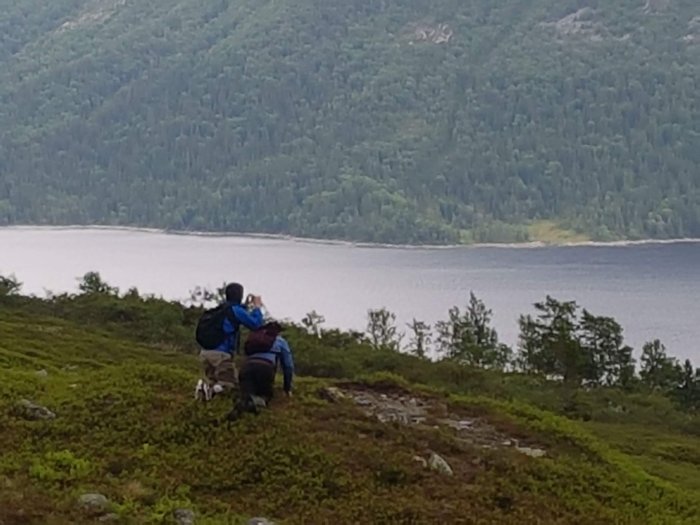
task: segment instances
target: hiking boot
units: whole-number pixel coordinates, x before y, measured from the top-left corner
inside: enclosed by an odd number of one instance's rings
[[[243,414],[250,411],[249,404],[247,400],[242,399],[238,399],[234,404],[233,408],[226,417],[229,422],[234,422],[238,420]]]
[[[221,394],[225,391],[225,387],[220,384],[217,383],[212,386],[210,390],[211,392],[211,397]]]
[[[260,410],[266,408],[267,404],[264,398],[254,395],[250,395],[248,401],[249,411],[256,414],[259,414]]]
[[[212,388],[209,384],[205,382],[204,385],[204,400],[207,401],[211,401],[214,395],[214,392]]]
[[[205,389],[206,383],[201,379],[199,379],[196,385],[194,393],[194,399],[198,401],[205,401],[206,394],[205,393]]]
[[[200,379],[197,383],[194,396],[197,401],[205,402],[209,401],[213,398],[214,392],[211,386],[204,380]]]

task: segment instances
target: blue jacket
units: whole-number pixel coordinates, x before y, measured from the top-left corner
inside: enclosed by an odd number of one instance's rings
[[[238,322],[249,329],[254,330],[260,328],[263,324],[263,316],[262,312],[259,308],[255,308],[249,312],[244,306],[238,305],[233,305],[232,308],[233,315]],[[239,336],[239,331],[235,325],[227,318],[224,321],[223,328],[227,336],[224,341],[216,350],[230,354],[234,354],[237,349],[237,340]]]
[[[287,341],[282,336],[277,336],[274,344],[270,352],[261,353],[257,353],[250,357],[257,359],[261,359],[269,362],[275,367],[279,361],[283,372],[284,382],[284,389],[286,393],[291,391],[294,372],[294,364],[291,349]]]

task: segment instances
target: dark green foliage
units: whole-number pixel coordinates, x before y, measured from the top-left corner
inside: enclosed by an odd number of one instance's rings
[[[584,382],[591,386],[600,385],[627,387],[633,382],[635,375],[635,362],[632,356],[632,348],[624,344],[622,327],[612,318],[594,315],[584,309],[579,319],[579,306],[574,302],[561,302],[547,295],[545,302],[535,303],[537,315],[534,319],[531,315],[520,316],[520,350],[517,363],[522,370],[562,378],[564,382],[578,385]]]
[[[463,314],[458,307],[451,308],[448,313],[448,320],[436,322],[436,342],[440,356],[452,360],[471,366],[503,370],[509,363],[511,351],[509,347],[498,342],[497,332],[491,326],[492,311],[471,292],[469,302]]]
[[[631,384],[635,374],[635,362],[632,356],[633,349],[624,344],[622,327],[613,318],[593,315],[584,308],[578,327],[578,337],[581,343],[581,351],[587,358],[584,375],[586,381],[590,384],[627,387]]]
[[[399,351],[401,347],[402,334],[398,332],[396,325],[396,315],[384,308],[373,310],[369,310],[367,316],[367,334],[368,340],[373,347],[377,349],[387,349],[395,351]]]
[[[586,364],[586,359],[580,349],[580,343],[575,334],[576,326],[576,312],[578,307],[575,302],[561,302],[547,295],[546,301],[534,304],[538,313],[536,319],[529,315],[520,317],[520,343],[521,349],[520,362],[523,369],[561,378],[566,382],[579,383],[583,377],[583,370]]]
[[[640,378],[645,385],[651,388],[656,388],[666,390],[673,388],[679,383],[684,375],[684,373],[677,359],[667,355],[665,346],[657,339],[645,344],[642,349],[640,373]]]
[[[694,369],[690,360],[686,360],[683,366],[681,379],[679,384],[676,389],[676,396],[682,406],[690,410],[700,410],[700,369]]]
[[[647,13],[643,0],[596,2],[548,0],[402,1],[284,0],[273,4],[249,0],[152,0],[144,3],[103,0],[0,1],[0,223],[148,225],[173,229],[279,233],[388,242],[430,243],[529,240],[529,224],[553,223],[556,230],[574,230],[596,239],[700,236],[699,129],[700,49],[694,0],[666,1],[664,9]]]
[[[18,281],[14,275],[7,276],[0,275],[0,296],[5,296],[14,295],[18,294],[21,290],[22,284]]]
[[[116,295],[120,292],[117,288],[109,286],[102,278],[98,272],[87,272],[82,278],[79,283],[78,288],[81,293],[89,295],[94,294]],[[138,291],[131,294],[138,296]]]
[[[407,326],[410,331],[410,339],[408,343],[407,352],[420,358],[426,358],[432,341],[431,326],[414,318]]]

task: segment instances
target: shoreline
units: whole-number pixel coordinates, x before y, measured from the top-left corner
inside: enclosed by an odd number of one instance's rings
[[[284,241],[305,244],[357,247],[360,248],[391,249],[440,250],[450,249],[473,248],[530,249],[572,247],[623,247],[649,245],[688,244],[700,243],[700,238],[652,239],[609,241],[557,242],[532,241],[519,243],[483,243],[461,244],[429,245],[397,244],[304,237],[282,234],[219,232],[189,231],[130,226],[84,225],[75,225],[20,225],[0,226],[0,232],[4,230],[25,231],[31,230],[40,231],[102,231],[142,233],[178,236],[182,236]]]

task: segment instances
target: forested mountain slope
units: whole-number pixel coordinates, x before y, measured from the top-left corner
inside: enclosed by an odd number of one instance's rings
[[[0,0],[0,223],[90,223],[144,225],[179,229],[260,232],[391,242],[526,241],[542,224],[597,239],[700,236],[700,4],[695,0],[255,0]]]

